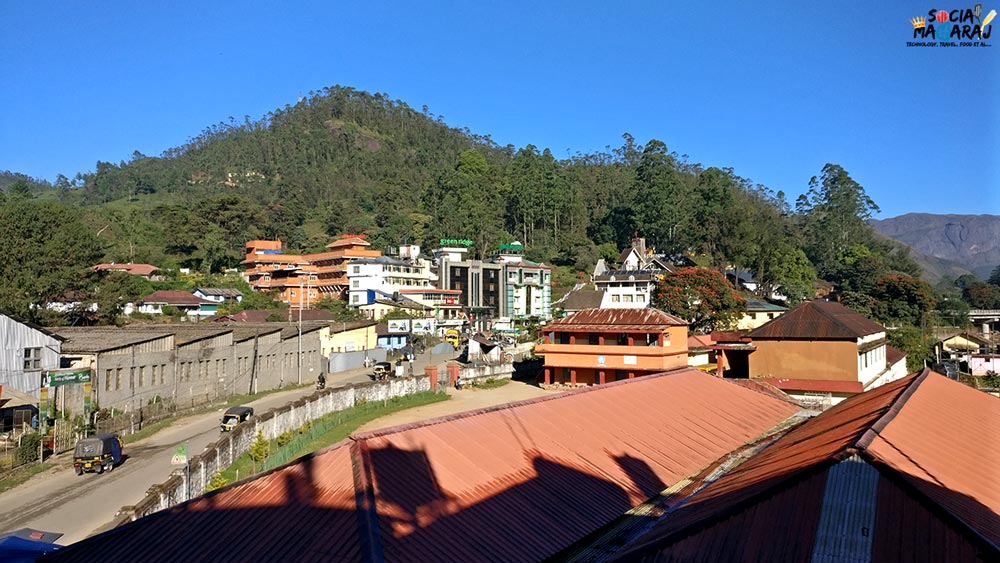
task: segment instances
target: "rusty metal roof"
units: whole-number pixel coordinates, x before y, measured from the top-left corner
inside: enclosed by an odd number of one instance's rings
[[[848,308],[838,303],[825,301],[809,301],[803,303],[750,332],[749,336],[753,339],[853,339],[885,331],[885,328]]]
[[[54,552],[50,560],[99,561],[130,559],[148,561],[204,560],[535,561],[551,556],[730,451],[760,436],[798,411],[795,406],[694,370],[681,370],[456,415],[354,436],[349,447],[341,444],[201,498]]]
[[[819,380],[788,378],[765,377],[763,378],[754,378],[754,381],[758,381],[772,385],[784,391],[820,392],[827,393],[859,393],[864,391],[862,383],[857,381]]]
[[[636,330],[640,328],[646,330],[674,326],[687,326],[687,322],[677,317],[654,308],[624,309],[585,309],[550,323],[545,327],[546,331],[550,329],[561,330],[589,330],[593,327],[601,325],[609,329],[616,329],[626,326]],[[587,327],[582,329],[578,327]]]
[[[993,558],[1000,558],[1000,493],[987,476],[995,472],[1000,460],[996,448],[984,447],[983,438],[1000,436],[1000,400],[926,370],[853,397],[787,433],[775,443],[691,497],[685,505],[666,516],[619,554],[619,560],[693,561],[782,560],[961,561]]]

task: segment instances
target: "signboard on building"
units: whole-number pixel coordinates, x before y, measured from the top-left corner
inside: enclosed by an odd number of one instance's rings
[[[464,246],[469,247],[473,245],[474,241],[467,239],[452,239],[440,238],[440,245],[445,246]]]
[[[393,334],[404,334],[410,332],[410,319],[393,319],[387,321],[388,327],[388,333]]]
[[[435,318],[427,318],[425,319],[412,319],[412,332],[415,334],[433,334],[435,330]]]
[[[71,384],[87,383],[91,381],[92,370],[88,368],[82,369],[64,370],[50,370],[48,373],[48,382],[49,386],[54,387]]]

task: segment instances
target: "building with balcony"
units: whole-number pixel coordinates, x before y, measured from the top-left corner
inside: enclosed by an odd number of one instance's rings
[[[551,281],[551,269],[546,265],[525,260],[504,264],[504,315],[516,320],[537,319],[552,319]]]
[[[462,310],[461,299],[461,291],[435,288],[421,288],[417,289],[399,289],[399,294],[415,302],[432,309],[433,315],[438,322],[438,326],[461,326],[464,322],[465,316]]]
[[[384,256],[374,258],[365,258],[352,260],[349,265],[347,274],[350,285],[349,294],[349,305],[356,306],[370,304],[373,292],[389,295],[405,290],[420,289],[418,290],[433,289],[436,277],[431,271],[431,263],[426,260],[400,260]]]
[[[244,276],[249,284],[257,291],[267,291],[277,299],[293,307],[308,308],[321,299],[328,297],[339,299],[344,297],[349,288],[348,265],[352,260],[381,257],[381,251],[370,249],[370,243],[361,235],[346,235],[326,246],[326,252],[306,254],[283,254],[281,241],[257,240],[246,242],[246,258],[242,263],[246,268]]]
[[[592,385],[637,377],[685,367],[688,363],[688,337],[687,324],[684,320],[656,309],[587,309],[550,323],[544,329],[543,343],[535,347],[535,353],[545,357],[544,368],[545,383],[579,384]]]

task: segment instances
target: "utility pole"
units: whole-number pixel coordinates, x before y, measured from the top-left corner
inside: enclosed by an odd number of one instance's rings
[[[251,368],[250,394],[255,394],[256,390],[256,373],[257,369],[258,347],[259,328],[255,330],[253,353]]]
[[[300,300],[298,316],[298,325],[297,329],[298,333],[297,346],[297,382],[300,386],[302,382],[302,313],[304,296],[303,295],[303,281],[300,275],[300,282],[299,286],[300,294]]]

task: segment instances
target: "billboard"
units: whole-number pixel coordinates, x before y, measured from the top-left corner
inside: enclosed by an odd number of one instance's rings
[[[410,332],[410,319],[393,319],[387,321],[388,327],[388,332],[391,334],[404,334]]]
[[[412,332],[415,334],[433,334],[435,330],[436,320],[433,318],[427,318],[423,319],[412,319]]]

